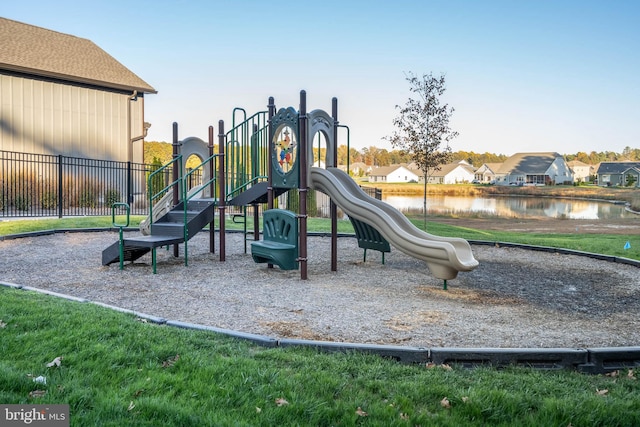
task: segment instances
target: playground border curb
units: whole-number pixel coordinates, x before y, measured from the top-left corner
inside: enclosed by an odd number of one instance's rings
[[[154,324],[215,333],[237,339],[247,340],[254,344],[269,348],[308,347],[324,352],[337,352],[342,353],[361,352],[375,355],[407,364],[417,364],[452,365],[470,368],[485,366],[500,368],[511,366],[521,366],[544,370],[571,370],[591,374],[604,374],[618,370],[640,367],[640,346],[621,347],[567,348],[474,348],[440,347],[432,348],[341,342],[336,342],[294,339],[281,339],[255,334],[179,321],[172,320],[111,305],[33,287],[0,281],[0,286],[19,290],[30,291],[75,302],[92,304],[136,317]]]
[[[498,368],[510,366],[523,366],[545,370],[571,370],[591,374],[604,374],[618,370],[640,367],[640,346],[577,348],[491,348],[437,347],[433,348],[308,340],[298,339],[281,339],[238,331],[172,320],[115,306],[29,286],[0,281],[0,286],[9,288],[35,292],[76,302],[92,304],[133,316],[155,324],[193,330],[212,332],[238,339],[247,340],[257,345],[271,348],[302,347],[310,347],[325,352],[363,352],[409,364],[455,365],[470,368],[481,366],[489,366]],[[492,241],[480,241],[468,240],[470,244],[501,247],[511,247],[546,252],[582,256],[640,267],[640,261],[619,257],[559,248]],[[28,237],[35,237],[60,233],[81,232],[114,231],[114,228],[92,228],[88,229],[57,229],[0,236],[0,241]],[[324,236],[328,233],[308,233],[314,236]],[[342,234],[338,237],[355,237],[355,234]]]

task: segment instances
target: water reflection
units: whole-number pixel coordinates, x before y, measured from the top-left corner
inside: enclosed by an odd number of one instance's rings
[[[518,197],[499,197],[495,198],[451,196],[429,196],[427,200],[427,208],[429,213],[446,215],[470,215],[477,214],[504,217],[531,218],[542,217],[576,219],[603,219],[626,218],[633,216],[624,209],[624,205],[596,201],[546,198]],[[423,196],[407,196],[383,195],[383,200],[403,212],[421,212],[424,205]]]

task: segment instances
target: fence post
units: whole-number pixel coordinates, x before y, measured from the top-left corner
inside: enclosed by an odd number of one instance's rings
[[[131,161],[127,161],[127,198],[129,205],[133,204],[132,183],[132,166]]]
[[[63,218],[63,178],[62,155],[58,155],[58,210],[58,214],[59,218]]]

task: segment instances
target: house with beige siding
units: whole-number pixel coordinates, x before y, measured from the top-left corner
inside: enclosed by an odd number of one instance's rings
[[[428,181],[429,184],[450,184],[469,183],[473,181],[475,171],[472,165],[463,160],[461,161],[443,165],[440,166],[439,170],[434,170],[429,174]],[[420,181],[424,182],[423,177]]]
[[[149,126],[144,117],[144,95],[158,93],[155,89],[90,40],[0,17],[0,146],[2,150],[38,154],[61,154],[69,156],[107,160],[143,162],[143,140]]]
[[[571,169],[573,173],[574,182],[591,182],[591,176],[595,175],[595,170],[593,166],[585,163],[578,160],[574,160],[567,163]]]
[[[498,172],[502,166],[502,163],[485,163],[477,169],[474,173],[475,180],[479,183],[486,184],[493,184],[496,180],[496,176]]]

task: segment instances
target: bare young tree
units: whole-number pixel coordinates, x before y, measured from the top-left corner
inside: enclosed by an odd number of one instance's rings
[[[400,114],[392,122],[398,128],[391,136],[386,138],[391,142],[392,146],[407,152],[422,172],[424,179],[424,225],[426,229],[427,209],[427,183],[434,172],[440,170],[442,165],[448,163],[451,157],[451,149],[448,142],[458,136],[458,132],[452,131],[449,126],[449,121],[454,109],[447,104],[441,105],[440,98],[445,92],[445,77],[442,73],[438,78],[431,73],[425,74],[420,78],[410,72],[406,77],[413,95],[408,100],[405,106],[395,105]]]

